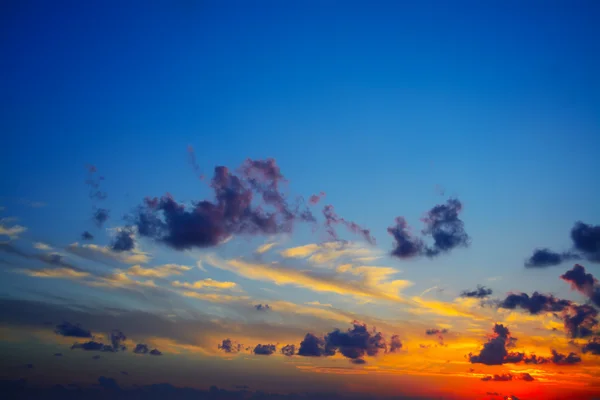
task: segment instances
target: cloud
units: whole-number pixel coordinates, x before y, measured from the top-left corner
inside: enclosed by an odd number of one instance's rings
[[[295,354],[296,350],[296,346],[292,344],[290,344],[283,346],[280,350],[282,354],[286,356],[292,356]]]
[[[598,281],[594,278],[592,274],[586,273],[585,268],[577,263],[573,268],[561,276],[562,279],[570,283],[573,289],[578,291],[590,299],[596,306],[600,307],[600,285],[598,285]]]
[[[84,231],[81,235],[81,239],[84,240],[93,240],[94,238],[94,237],[90,232],[86,231]]]
[[[508,328],[501,324],[495,324],[493,330],[493,334],[484,345],[479,354],[475,354],[469,353],[468,357],[471,363],[479,363],[487,365],[501,365],[507,363],[517,363],[523,360],[524,356],[524,353],[508,353],[507,348],[509,343],[510,335]]]
[[[350,231],[363,237],[364,240],[371,244],[375,244],[376,240],[371,234],[369,229],[364,228],[354,222],[346,220],[335,213],[333,205],[329,204],[323,208],[323,216],[325,217],[325,221],[326,231],[331,239],[338,241],[339,237],[333,226],[340,224],[346,227]]]
[[[551,359],[554,364],[561,365],[571,365],[576,364],[581,362],[581,358],[579,356],[572,352],[567,355],[561,354],[557,352],[554,348],[551,352],[552,352],[552,357]]]
[[[267,304],[263,305],[264,304],[258,304],[254,306],[255,309],[259,311],[268,311],[272,308]]]
[[[47,251],[51,251],[52,249],[52,247],[45,243],[39,242],[35,242],[33,245],[34,248],[40,250]]]
[[[566,261],[577,260],[581,258],[580,256],[574,253],[569,252],[557,253],[550,250],[551,249],[543,248],[541,249],[536,249],[531,257],[525,261],[525,267],[530,268],[543,268],[558,265]]]
[[[519,307],[526,310],[532,314],[538,314],[542,312],[559,312],[564,310],[571,305],[571,302],[567,300],[558,299],[551,295],[545,295],[535,291],[531,297],[525,293],[509,294],[505,299],[500,302],[499,308],[514,309]]]
[[[147,253],[136,250],[129,252],[113,252],[110,247],[104,247],[93,244],[80,244],[76,242],[66,247],[66,250],[72,254],[88,260],[107,264],[111,264],[115,261],[124,264],[144,264],[149,262],[150,258]]]
[[[600,355],[600,336],[597,336],[593,338],[588,342],[582,348],[583,353],[590,353],[594,355]]]
[[[114,330],[110,333],[109,337],[111,344],[109,345],[93,340],[87,342],[79,343],[74,343],[71,347],[71,349],[81,349],[85,351],[92,351],[113,352],[126,351],[126,347],[122,344],[126,340],[126,336],[120,330]]]
[[[212,293],[200,293],[193,291],[184,291],[179,294],[184,296],[214,303],[232,303],[241,301],[250,299],[246,296],[235,296],[222,294]]]
[[[478,285],[476,289],[472,291],[464,290],[466,291],[461,292],[461,297],[478,298],[485,298],[491,295],[493,291],[489,288],[487,288],[484,286]]]
[[[342,295],[349,295],[359,297],[375,298],[402,303],[407,303],[398,293],[400,289],[410,286],[412,283],[404,280],[382,281],[383,278],[396,270],[386,268],[384,274],[381,270],[370,268],[357,269],[356,273],[363,279],[357,280],[349,280],[338,274],[322,274],[311,271],[303,271],[290,268],[274,263],[270,264],[252,263],[238,259],[223,260],[211,255],[207,255],[204,260],[215,267],[235,273],[246,278],[263,281],[272,282],[278,285],[290,285],[302,287],[319,292],[330,292]]]
[[[257,344],[253,350],[253,353],[257,355],[272,355],[276,350],[276,345],[270,344],[261,345],[263,344]]]
[[[585,337],[591,336],[598,323],[597,317],[599,312],[591,306],[585,304],[583,305],[572,305],[566,309],[562,317],[564,322],[565,328],[572,338]]]
[[[499,374],[489,375],[480,379],[483,381],[488,381],[503,382],[515,380],[521,380],[529,382],[536,380],[528,373],[520,373],[517,375],[515,375],[508,373],[504,374]]]
[[[135,249],[136,245],[134,237],[134,233],[132,229],[125,228],[119,230],[116,234],[110,246],[111,249],[116,252],[127,252],[131,251]]]
[[[457,199],[449,199],[445,204],[435,205],[422,220],[426,227],[421,232],[424,237],[431,237],[433,240],[433,246],[426,246],[422,239],[413,236],[410,232],[407,223],[403,217],[396,217],[396,225],[388,228],[388,232],[395,238],[395,245],[390,255],[400,258],[409,258],[417,256],[426,256],[431,258],[450,251],[458,247],[467,247],[470,243],[470,239],[464,228],[464,222],[458,217],[462,209],[462,203]]]
[[[151,351],[147,344],[137,344],[133,351],[134,354],[141,354],[158,355],[162,355],[162,353],[157,349],[152,349]]]
[[[263,254],[267,252],[272,249],[272,248],[278,244],[277,242],[268,242],[270,243],[266,243],[258,247],[255,251],[255,253],[259,254]]]
[[[446,329],[441,329],[433,328],[431,329],[427,329],[426,331],[426,335],[434,335],[445,334],[449,331]]]
[[[326,341],[324,337],[319,337],[311,333],[307,333],[300,345],[298,352],[298,356],[313,357],[331,356],[335,355],[335,349],[329,348]]]
[[[99,208],[94,211],[93,215],[93,219],[95,223],[98,227],[102,227],[102,226],[109,218],[109,210],[108,210],[104,208]]]
[[[394,335],[391,337],[389,351],[392,353],[398,352],[402,347],[403,345],[400,339],[399,335]]]
[[[69,268],[46,268],[42,269],[26,269],[21,272],[33,277],[44,278],[52,278],[73,279],[77,279],[84,278],[90,276],[90,273],[82,271]]]
[[[216,290],[235,289],[237,286],[237,284],[233,282],[223,281],[217,281],[210,278],[200,280],[193,283],[175,281],[171,284],[176,287],[181,287],[191,289],[211,289]]]
[[[241,351],[243,347],[242,345],[238,343],[234,343],[231,339],[227,338],[228,339],[223,339],[221,344],[218,345],[218,348],[223,351],[227,353],[236,353]]]
[[[144,268],[139,265],[135,265],[131,267],[126,271],[128,275],[143,277],[156,278],[164,278],[173,275],[180,275],[183,273],[192,269],[192,267],[176,264],[166,264],[162,265],[148,268]]]
[[[274,159],[258,160],[247,159],[239,170],[240,174],[235,174],[226,167],[220,166],[215,168],[211,186],[214,192],[215,202],[207,200],[196,202],[191,208],[176,202],[169,194],[160,198],[147,199],[139,209],[134,218],[140,235],[151,238],[178,250],[212,247],[221,243],[233,235],[269,235],[291,232],[295,222],[313,222],[315,218],[307,208],[302,209],[300,204],[291,205],[279,188],[284,179]],[[253,204],[261,200],[262,204],[257,206]]]
[[[4,218],[0,219],[0,236],[7,236],[11,239],[18,239],[20,235],[26,231],[27,231],[27,228],[23,226],[19,225],[14,225],[10,227],[6,226],[5,224],[8,220],[7,218]]]
[[[55,333],[64,336],[69,337],[88,338],[93,337],[90,331],[81,327],[80,325],[76,324],[72,324],[66,321],[56,326]]]
[[[595,226],[586,224],[580,221],[577,221],[571,231],[571,237],[575,249],[583,253],[589,261],[600,262],[600,226]]]

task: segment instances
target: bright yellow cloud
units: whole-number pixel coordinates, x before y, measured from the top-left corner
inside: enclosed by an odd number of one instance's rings
[[[255,252],[259,254],[262,254],[269,251],[271,249],[279,243],[276,242],[268,242],[270,243],[266,243],[258,247]]]
[[[77,279],[86,277],[90,275],[89,273],[75,270],[70,268],[47,268],[49,269],[31,270],[23,270],[23,273],[33,277],[48,278],[58,278]]]
[[[221,294],[213,293],[201,293],[193,291],[184,291],[179,293],[186,297],[195,298],[201,300],[217,303],[229,303],[241,301],[246,301],[250,299],[248,296],[238,296]]]
[[[205,279],[197,281],[193,283],[175,281],[171,284],[176,287],[181,287],[191,289],[214,289],[218,290],[225,289],[233,289],[237,287],[237,284],[233,282],[223,281],[217,281],[210,278]]]
[[[181,275],[183,272],[191,270],[192,267],[182,265],[174,264],[167,264],[159,266],[150,268],[144,268],[139,265],[135,265],[128,269],[127,274],[134,276],[147,277],[159,278],[163,278],[172,275]]]

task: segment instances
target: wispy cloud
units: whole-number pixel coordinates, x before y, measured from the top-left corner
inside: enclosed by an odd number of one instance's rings
[[[210,278],[200,280],[192,283],[175,281],[171,283],[175,287],[179,287],[191,289],[210,289],[217,290],[232,289],[236,289],[238,285],[234,282],[221,281],[217,281]]]
[[[173,275],[180,275],[185,272],[190,270],[193,268],[188,266],[175,264],[165,264],[159,266],[144,268],[139,265],[135,265],[131,267],[126,271],[128,275],[144,277],[157,278],[164,278]]]
[[[71,253],[78,256],[92,261],[111,264],[115,262],[126,264],[144,264],[150,261],[150,257],[147,253],[137,250],[125,252],[113,252],[110,247],[104,246],[100,246],[93,244],[80,244],[76,242],[66,247],[66,250]]]

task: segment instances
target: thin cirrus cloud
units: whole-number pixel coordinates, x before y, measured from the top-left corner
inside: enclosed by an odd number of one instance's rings
[[[150,256],[146,253],[137,250],[124,252],[114,252],[109,246],[101,246],[93,244],[80,244],[76,242],[67,246],[66,251],[79,257],[92,261],[112,265],[116,262],[123,264],[144,264],[150,262]]]
[[[214,280],[210,278],[200,280],[192,283],[176,281],[172,282],[172,286],[181,288],[194,289],[201,289],[224,290],[228,290],[236,289],[239,287],[235,282],[221,281]]]
[[[139,265],[135,265],[131,267],[127,270],[127,274],[134,276],[153,278],[165,278],[169,276],[176,275],[181,275],[186,272],[192,269],[192,267],[176,264],[165,264],[157,266],[145,268]]]

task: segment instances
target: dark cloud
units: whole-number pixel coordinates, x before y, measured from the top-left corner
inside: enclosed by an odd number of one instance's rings
[[[528,373],[521,373],[520,376],[521,380],[527,381],[529,382],[534,381],[534,378]]]
[[[401,349],[403,345],[400,339],[399,335],[394,335],[391,337],[389,351],[392,353],[394,353],[400,350]]]
[[[566,309],[563,318],[565,328],[571,338],[586,337],[593,335],[594,330],[597,326],[598,322],[597,318],[598,314],[597,310],[591,306],[585,304],[583,305],[572,305]]]
[[[437,205],[431,209],[423,220],[427,227],[422,231],[424,235],[432,236],[434,242],[433,246],[427,248],[425,254],[429,257],[433,257],[442,253],[446,253],[457,247],[468,247],[470,239],[464,229],[464,223],[459,217],[462,207],[461,202],[457,199],[449,199],[445,204]]]
[[[295,354],[296,350],[296,349],[295,345],[291,344],[289,344],[287,345],[282,347],[281,349],[281,353],[286,356],[292,356]]]
[[[150,350],[146,344],[137,344],[133,351],[134,354],[147,354]]]
[[[193,203],[193,207],[188,207],[175,201],[169,194],[159,198],[147,198],[134,217],[140,235],[151,238],[178,250],[216,246],[232,235],[268,235],[291,232],[295,221],[314,222],[315,218],[308,209],[302,209],[300,204],[290,205],[286,197],[280,190],[280,183],[284,180],[274,160],[249,160],[242,165],[240,174],[236,175],[224,166],[216,167],[211,184],[215,198],[214,202],[205,200]],[[255,205],[258,196],[263,204]]]
[[[530,268],[542,268],[559,265],[564,262],[572,260],[577,260],[581,258],[578,254],[573,253],[569,252],[558,253],[546,248],[536,249],[530,258],[525,261],[525,267]]]
[[[330,237],[335,240],[340,240],[333,226],[340,224],[346,227],[350,231],[363,237],[364,240],[371,244],[375,244],[376,240],[371,234],[369,229],[364,228],[354,222],[345,219],[341,217],[336,214],[332,205],[326,205],[323,209],[323,214],[325,218],[325,222],[326,230]]]
[[[93,240],[94,238],[94,237],[90,232],[86,231],[84,231],[81,235],[81,239],[84,240]]]
[[[526,310],[532,314],[537,314],[541,312],[559,312],[564,310],[571,305],[571,302],[567,300],[558,299],[551,295],[542,294],[538,292],[534,292],[531,296],[525,293],[510,294],[498,304],[500,308],[512,309],[521,308]]]
[[[592,274],[586,273],[585,268],[577,263],[572,269],[561,275],[561,279],[571,283],[572,288],[583,294],[591,300],[596,306],[600,307],[600,285],[598,285],[598,281],[594,278]]]
[[[152,349],[149,353],[150,355],[157,356],[161,356],[163,353],[157,349]]]
[[[381,351],[386,351],[387,347],[385,340],[381,332],[369,331],[366,324],[355,321],[353,327],[344,332],[337,329],[329,333],[325,338],[326,344],[326,348],[333,350],[339,350],[341,354],[350,359],[358,359],[367,356],[375,356]]]
[[[485,298],[491,295],[493,291],[489,288],[487,288],[484,286],[478,285],[476,289],[472,291],[464,290],[466,291],[461,292],[461,297],[480,298]]]
[[[597,336],[593,338],[588,342],[582,348],[583,353],[590,353],[594,355],[600,355],[600,336]]]
[[[400,258],[408,258],[418,256],[426,256],[431,258],[450,251],[458,247],[467,247],[470,243],[470,239],[464,228],[464,223],[459,217],[462,207],[461,202],[457,199],[449,199],[445,204],[435,205],[422,220],[426,227],[421,232],[423,236],[433,238],[433,246],[426,246],[422,240],[412,235],[404,218],[400,217],[396,217],[396,225],[388,228],[388,232],[394,237],[395,243],[391,255]]]
[[[421,255],[424,245],[421,239],[413,237],[409,230],[407,223],[403,217],[396,217],[396,225],[388,228],[388,233],[394,237],[395,241],[394,248],[391,253],[391,255],[399,258],[409,258]]]
[[[91,338],[92,336],[91,332],[83,328],[78,324],[72,324],[66,321],[56,326],[55,333],[63,336],[70,337],[87,338]]]
[[[427,329],[426,331],[426,335],[434,335],[445,334],[449,331],[446,329],[441,329],[433,328],[431,329]]]
[[[504,382],[516,380],[521,380],[529,382],[536,380],[528,373],[521,373],[517,375],[509,374],[511,373],[507,373],[503,374],[497,375],[499,374],[489,375],[480,379],[483,381],[487,381]]]
[[[495,324],[493,330],[493,334],[484,345],[479,354],[473,354],[471,352],[468,356],[471,363],[479,363],[487,365],[501,365],[507,363],[517,363],[524,361],[525,357],[524,353],[508,352],[507,347],[515,347],[508,344],[512,342],[513,346],[517,338],[511,338],[509,329],[501,324]]]
[[[600,226],[589,225],[579,221],[574,226],[571,231],[571,237],[575,249],[583,253],[589,261],[600,262]]]
[[[98,227],[102,227],[102,226],[109,218],[109,210],[108,210],[104,208],[99,208],[94,211],[93,215],[93,219],[95,223]]]
[[[234,343],[231,339],[227,338],[228,339],[223,339],[221,344],[218,345],[218,348],[223,351],[227,353],[236,353],[242,350],[243,345]]]
[[[253,353],[257,355],[272,355],[276,350],[276,345],[270,344],[261,345],[263,344],[257,344],[253,350]]]
[[[311,333],[307,333],[300,345],[298,352],[298,355],[303,356],[319,357],[324,356],[333,356],[335,353],[335,349],[329,347],[325,339],[326,338],[318,337]]]
[[[121,331],[117,330],[113,330],[110,334],[110,339],[113,351],[124,351],[126,350],[126,346],[125,346],[121,343],[126,340],[126,336]]]
[[[569,365],[576,364],[581,362],[581,358],[579,356],[572,352],[567,355],[561,354],[556,351],[557,350],[552,349],[552,355],[551,359],[554,364],[561,365]]]
[[[264,304],[258,304],[254,306],[256,310],[261,311],[267,311],[271,309],[271,308],[268,304],[262,305]]]
[[[359,365],[365,364],[367,363],[366,360],[359,358],[357,359],[351,359],[351,363]]]
[[[116,235],[113,241],[110,246],[111,250],[117,252],[130,251],[135,248],[134,231],[130,228],[126,228],[119,231]]]
[[[106,345],[102,343],[94,341],[87,341],[89,342],[77,343],[73,344],[71,347],[72,351],[74,349],[81,349],[87,351],[112,351],[112,347],[110,345]]]

